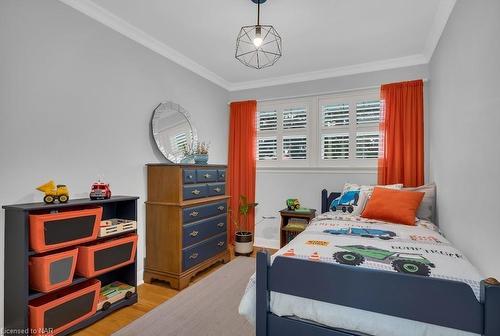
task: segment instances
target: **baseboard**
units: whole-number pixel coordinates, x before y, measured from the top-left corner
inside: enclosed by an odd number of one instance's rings
[[[254,244],[255,247],[267,248],[274,249],[278,249],[280,248],[280,244],[279,240],[273,239],[268,239],[259,237],[255,237]]]

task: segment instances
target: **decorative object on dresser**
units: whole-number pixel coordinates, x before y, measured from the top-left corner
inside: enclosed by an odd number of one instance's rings
[[[305,228],[309,223],[316,215],[316,209],[302,209],[292,210],[284,209],[280,211],[281,218],[280,237],[280,248],[284,246],[291,240],[297,236],[300,232],[304,231]]]
[[[117,196],[95,202],[88,199],[78,199],[59,204],[34,203],[2,206],[5,210],[5,271],[4,290],[5,295],[4,326],[7,333],[22,334],[31,327],[31,335],[39,335],[45,330],[44,335],[66,335],[91,324],[120,308],[137,302],[135,291],[137,284],[137,273],[136,256],[137,236],[135,230],[121,232],[102,238],[98,237],[101,219],[121,218],[134,223],[137,219],[137,197]],[[111,304],[106,311],[97,311],[100,287],[119,281],[133,288],[133,293]]]
[[[170,101],[166,101],[159,104],[154,110],[151,122],[151,127],[152,135],[158,148],[167,160],[173,163],[185,163],[192,162],[194,156],[190,153],[197,143],[197,134],[196,130],[193,126],[190,115],[183,107]]]
[[[243,228],[248,226],[248,214],[250,210],[255,208],[259,203],[249,203],[247,197],[243,195],[240,195],[239,205],[237,214],[230,209],[231,216],[233,224],[235,225],[235,255],[243,255],[250,256],[253,251],[253,233],[249,231],[245,231]]]
[[[167,281],[174,289],[182,289],[188,286],[191,278],[199,272],[219,261],[225,262],[229,261],[229,252],[227,246],[228,197],[225,192],[226,166],[220,165],[157,164],[147,164],[148,198],[146,204],[146,257],[144,277],[144,281],[148,283],[155,279]]]
[[[198,142],[194,147],[192,155],[194,156],[194,160],[195,164],[201,165],[205,165],[209,163],[208,162],[209,156],[208,157],[209,144],[204,142]]]

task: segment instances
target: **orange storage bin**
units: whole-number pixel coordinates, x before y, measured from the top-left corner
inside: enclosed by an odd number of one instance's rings
[[[33,214],[29,216],[30,228],[30,245],[32,249],[39,253],[61,248],[94,240],[97,238],[102,214],[102,207],[97,207],[88,209],[67,211],[45,214]]]
[[[81,246],[78,247],[78,257],[76,269],[77,274],[87,277],[94,277],[104,273],[134,262],[136,253],[137,243],[137,235],[128,235],[122,238],[113,239],[108,241]]]
[[[95,314],[98,302],[101,284],[99,280],[91,279],[79,284],[43,296],[33,300],[29,304],[29,322],[32,333],[30,335],[42,335],[47,336],[56,335]]]
[[[38,255],[30,257],[29,262],[29,276],[30,288],[43,292],[49,292],[70,285],[73,279],[76,266],[78,250],[77,248],[73,248],[73,249],[61,252],[55,253]]]

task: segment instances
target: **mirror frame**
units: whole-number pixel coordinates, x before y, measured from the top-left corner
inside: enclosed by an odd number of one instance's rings
[[[192,144],[196,144],[198,139],[196,129],[193,125],[190,113],[180,105],[175,103],[171,101],[164,101],[157,105],[153,112],[151,123],[151,129],[153,138],[159,150],[168,161],[173,163],[181,163],[183,158],[179,159],[178,162],[173,158],[172,154],[165,149],[163,145],[159,141],[159,137],[156,135],[159,134],[158,128],[158,121],[162,116],[165,111],[174,111],[179,113],[183,115],[188,123],[191,129],[192,139]]]

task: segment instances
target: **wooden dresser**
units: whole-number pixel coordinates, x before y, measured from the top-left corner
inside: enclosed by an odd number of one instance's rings
[[[226,196],[225,184],[226,166],[218,165],[155,164],[147,164],[148,186],[146,208],[146,256],[144,276],[144,282],[149,283],[154,279],[168,281],[174,289],[182,289],[188,286],[191,278],[197,273],[219,261],[225,262],[229,261],[227,229],[228,221],[228,196]]]

